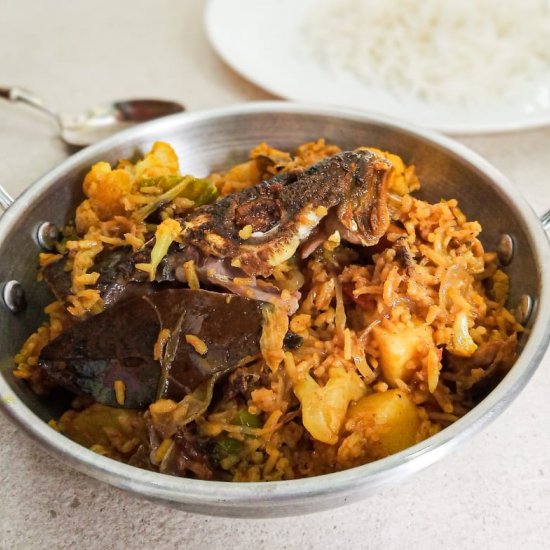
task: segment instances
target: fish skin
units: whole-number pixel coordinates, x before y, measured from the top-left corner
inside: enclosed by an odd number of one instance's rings
[[[225,196],[214,204],[203,206],[182,219],[182,246],[194,246],[205,255],[220,258],[231,258],[232,264],[239,267],[249,276],[270,276],[275,266],[290,258],[299,246],[320,223],[325,216],[332,215],[344,234],[352,236],[353,242],[367,246],[374,245],[385,232],[389,223],[387,196],[388,175],[392,167],[388,161],[367,150],[343,152],[327,158],[303,171],[284,173],[237,193]],[[239,233],[247,225],[252,225],[253,235],[244,239]]]

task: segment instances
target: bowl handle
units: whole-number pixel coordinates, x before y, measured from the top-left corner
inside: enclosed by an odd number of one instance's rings
[[[13,205],[14,200],[9,193],[5,190],[1,184],[0,185],[0,207],[2,210],[6,210],[12,203]]]

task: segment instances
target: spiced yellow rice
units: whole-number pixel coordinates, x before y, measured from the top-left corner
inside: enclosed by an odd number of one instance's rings
[[[368,147],[373,156],[389,166],[386,185],[389,218],[382,236],[371,246],[362,246],[345,240],[341,230],[323,234],[311,254],[301,248],[289,258],[275,264],[264,281],[247,276],[231,282],[242,286],[260,283],[278,289],[280,301],[298,295],[297,308],[287,310],[277,305],[263,309],[259,352],[177,401],[165,396],[141,408],[124,408],[132,389],[122,378],[112,382],[116,403],[107,405],[83,393],[74,398],[71,409],[49,423],[67,436],[101,454],[142,467],[174,475],[233,481],[283,480],[324,474],[371,462],[407,448],[441,430],[468,412],[504,377],[513,364],[522,327],[507,308],[508,277],[498,266],[496,253],[485,250],[478,237],[482,229],[478,221],[468,220],[455,199],[449,198],[434,204],[413,197],[420,184],[413,168],[393,154]],[[201,180],[180,175],[179,160],[169,144],[158,142],[143,159],[134,163],[124,160],[115,167],[97,162],[86,176],[82,187],[86,198],[77,209],[75,220],[66,226],[56,254],[40,254],[41,271],[62,259],[71,284],[67,297],[52,302],[45,310],[50,319],[27,339],[16,359],[15,376],[27,380],[36,392],[47,393],[55,384],[42,364],[41,352],[65,331],[107,309],[98,285],[101,274],[93,269],[102,252],[125,248],[138,255],[152,238],[155,243],[149,258],[135,264],[147,282],[154,281],[163,258],[180,242],[186,213],[285,173],[296,173],[340,153],[340,149],[321,140],[301,145],[292,154],[261,144],[251,151],[248,161]],[[205,288],[196,260],[182,262],[183,286],[196,293]],[[212,346],[199,334],[187,333],[181,336],[198,356],[208,356]],[[150,355],[160,362],[172,332],[166,328],[160,331]],[[243,243],[254,238],[250,223],[238,231]],[[319,217],[326,215],[318,206]]]

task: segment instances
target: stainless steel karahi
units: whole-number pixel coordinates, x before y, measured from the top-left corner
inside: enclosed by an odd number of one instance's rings
[[[514,187],[501,173],[469,149],[443,136],[406,126],[385,118],[345,110],[276,102],[264,102],[170,117],[133,128],[79,152],[30,186],[0,218],[0,282],[4,303],[0,305],[0,403],[5,413],[42,447],[68,465],[95,478],[136,493],[192,512],[228,516],[259,517],[293,515],[326,509],[355,501],[430,465],[502,412],[528,382],[547,348],[550,335],[550,247],[544,228],[548,223],[548,215],[542,224]],[[166,140],[175,147],[185,172],[200,176],[245,159],[249,149],[263,140],[278,148],[288,148],[321,137],[346,149],[369,144],[401,155],[407,163],[415,164],[423,186],[421,196],[432,200],[455,197],[467,215],[483,224],[482,240],[487,248],[498,248],[511,280],[510,307],[517,307],[529,327],[520,344],[521,352],[512,370],[490,395],[459,421],[423,442],[390,457],[354,469],[308,479],[263,483],[229,483],[177,478],[140,469],[105,458],[73,442],[45,424],[62,412],[58,403],[36,396],[25,384],[12,378],[13,357],[29,334],[36,329],[43,318],[42,308],[52,300],[44,285],[36,283],[36,256],[47,237],[43,222],[61,225],[73,216],[75,207],[81,199],[81,179],[92,163],[103,160],[114,161],[148,149],[155,140]]]

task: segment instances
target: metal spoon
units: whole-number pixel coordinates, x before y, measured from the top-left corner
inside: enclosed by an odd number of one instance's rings
[[[45,104],[43,100],[31,92],[18,87],[0,87],[0,97],[4,98],[13,102],[22,102],[35,108],[55,119],[60,131],[60,136],[67,144],[80,147],[89,145],[126,127],[153,119],[181,112],[185,109],[181,104],[170,101],[151,99],[136,99],[119,101],[95,107],[84,113],[76,115],[61,113]]]

